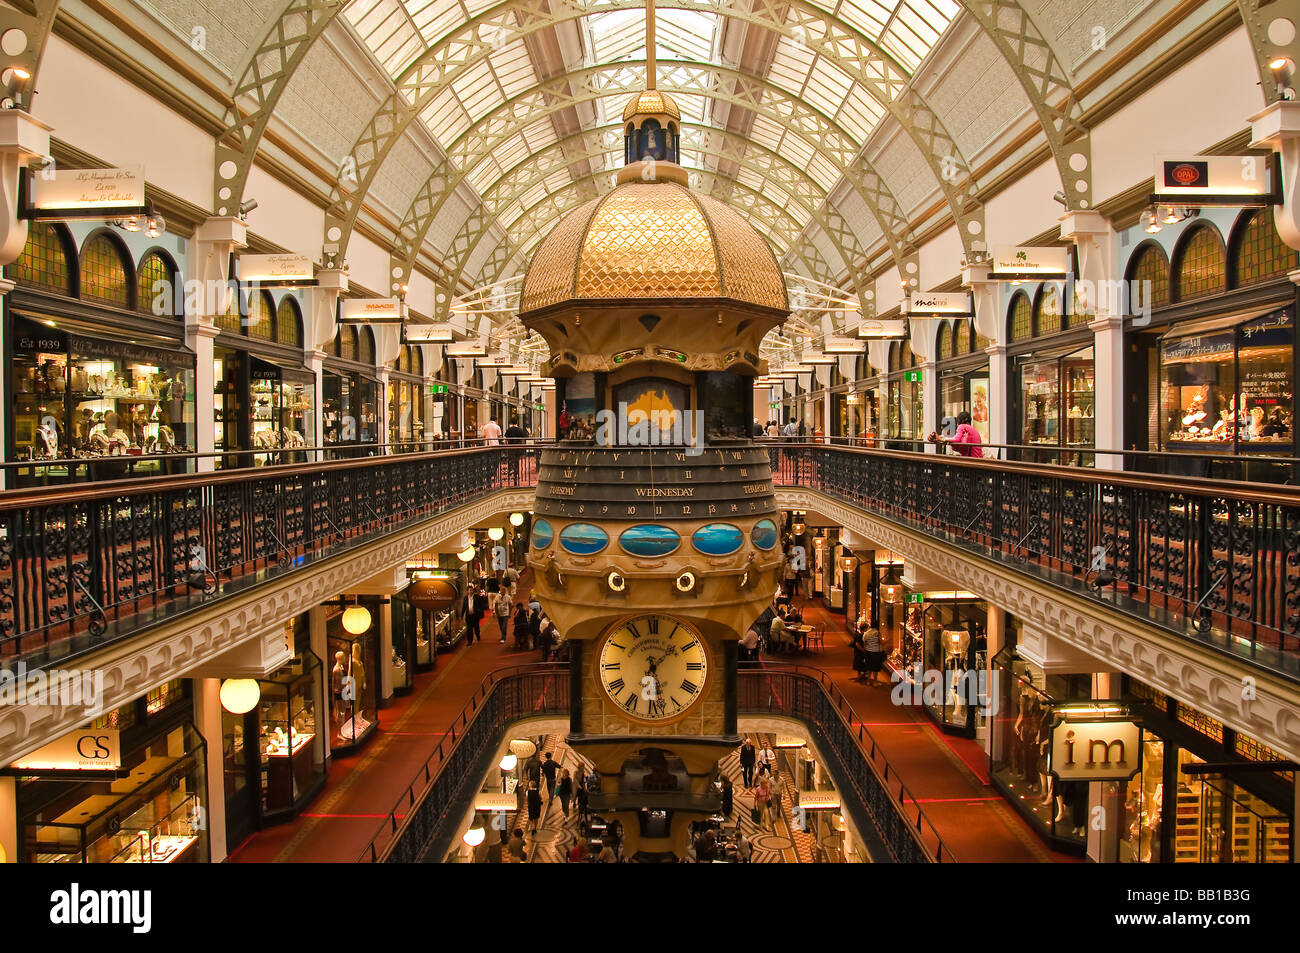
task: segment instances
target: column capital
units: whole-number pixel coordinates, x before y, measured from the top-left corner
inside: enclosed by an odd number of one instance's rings
[[[974,289],[978,286],[994,285],[998,283],[989,277],[992,270],[991,264],[986,262],[966,264],[962,269],[962,283]]]
[[[985,353],[992,357],[999,357],[1005,355],[1007,351],[1007,345],[1002,343],[996,343],[984,349],[984,353]]]
[[[233,248],[247,247],[247,224],[240,218],[228,216],[213,216],[199,223],[194,233],[195,240],[204,243],[229,245]]]
[[[1088,323],[1087,327],[1095,333],[1100,333],[1112,330],[1118,330],[1122,331],[1124,319],[1123,315],[1119,314],[1104,314],[1098,316],[1093,320]]]
[[[317,283],[316,287],[325,291],[331,291],[337,294],[349,291],[349,278],[347,270],[342,268],[319,268],[315,275]]]
[[[212,317],[205,315],[195,315],[195,321],[186,329],[196,337],[201,338],[214,339],[221,333],[221,329],[216,326]]]
[[[1114,230],[1112,223],[1102,214],[1094,210],[1073,210],[1060,217],[1060,238],[1077,243],[1084,239],[1113,234]]]
[[[20,166],[26,165],[31,159],[48,155],[51,127],[20,109],[0,110],[0,153],[9,156],[17,156]]]

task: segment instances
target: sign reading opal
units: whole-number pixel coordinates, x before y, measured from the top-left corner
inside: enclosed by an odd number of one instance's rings
[[[605,531],[593,524],[587,523],[576,523],[566,526],[560,533],[560,544],[567,551],[575,555],[584,556],[594,555],[604,550],[608,543],[609,539]]]
[[[21,217],[29,218],[72,217],[92,215],[96,212],[145,213],[145,187],[143,167],[43,171],[29,179],[29,203]]]
[[[706,555],[715,556],[725,556],[736,552],[744,544],[744,535],[738,527],[725,523],[712,523],[701,527],[692,534],[692,543],[696,550]]]
[[[310,258],[304,255],[282,254],[245,254],[238,257],[238,276],[241,283],[280,284],[307,284],[314,281],[314,267]]]
[[[1274,204],[1272,171],[1266,157],[1250,155],[1208,156],[1163,156],[1156,156],[1153,189],[1151,200],[1152,204],[1195,205],[1216,205],[1254,207]]]
[[[1070,250],[1063,246],[994,246],[989,277],[996,280],[1033,280],[1064,279],[1070,270]]]
[[[966,292],[911,292],[906,300],[907,314],[914,316],[969,316],[973,314],[970,295]]]
[[[339,300],[339,322],[344,323],[387,324],[401,323],[404,318],[405,304],[397,297],[385,298],[348,298]]]
[[[631,527],[623,531],[619,538],[619,545],[629,555],[644,557],[658,557],[667,555],[675,551],[680,544],[680,535],[669,527],[658,524],[645,524]]]

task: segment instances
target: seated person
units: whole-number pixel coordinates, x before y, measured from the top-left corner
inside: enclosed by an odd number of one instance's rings
[[[771,652],[784,651],[792,646],[792,639],[783,615],[779,613],[772,620],[769,636],[769,648]]]
[[[787,625],[801,625],[803,622],[802,610],[799,606],[791,605],[786,615],[786,620]]]

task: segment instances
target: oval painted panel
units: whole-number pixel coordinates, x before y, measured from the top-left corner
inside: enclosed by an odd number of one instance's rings
[[[772,550],[778,542],[778,532],[775,523],[767,518],[757,522],[751,532],[751,539],[755,547],[764,550]]]
[[[667,555],[675,551],[681,543],[680,535],[669,527],[657,524],[645,524],[628,528],[619,536],[619,545],[627,554],[643,557],[658,557]]]
[[[734,553],[743,545],[744,535],[740,529],[732,524],[720,523],[713,523],[701,527],[692,534],[692,543],[699,552],[712,556],[724,556]]]
[[[608,544],[608,535],[598,526],[588,523],[575,523],[567,526],[559,533],[560,545],[567,551],[573,554],[583,556],[593,555],[602,551]]]
[[[533,523],[531,541],[531,548],[540,550],[548,548],[554,540],[554,532],[550,523],[543,519],[535,519]]]

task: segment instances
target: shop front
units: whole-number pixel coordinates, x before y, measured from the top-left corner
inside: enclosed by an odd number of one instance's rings
[[[881,425],[878,434],[884,448],[899,450],[918,450],[928,433],[924,416],[924,373],[908,341],[891,343],[889,355],[889,372],[880,383],[878,401]]]
[[[185,472],[187,461],[168,461],[165,455],[193,452],[196,442],[195,397],[195,355],[174,339],[143,328],[106,328],[91,321],[30,309],[15,308],[10,312],[9,359],[11,390],[6,454],[9,460],[84,459],[87,466],[64,464],[18,470],[19,485]]]
[[[286,635],[296,652],[286,664],[265,678],[257,679],[259,691],[258,703],[247,713],[237,714],[223,710],[223,761],[227,840],[227,851],[232,851],[256,830],[294,818],[324,786],[326,766],[325,739],[322,728],[324,684],[321,660],[309,649],[308,614],[302,614],[286,625]]]
[[[955,433],[957,417],[964,412],[971,414],[971,424],[979,434],[982,442],[987,443],[990,438],[989,362],[969,320],[961,320],[951,327],[940,326],[938,344],[939,409],[941,428]]]
[[[205,863],[209,855],[206,810],[205,746],[191,719],[192,706],[187,683],[178,679],[54,742],[13,764],[5,773],[16,776],[16,805],[19,821],[20,857],[27,863]],[[83,755],[94,751],[97,757],[92,763]]]
[[[1186,704],[1163,695],[1126,676],[1129,701],[1142,722],[1142,755],[1140,771],[1130,780],[1105,786],[1102,799],[1108,815],[1118,817],[1113,836],[1105,839],[1106,860],[1128,863],[1289,863],[1294,856],[1294,764],[1263,745]]]
[[[1066,465],[1092,465],[1093,454],[1053,452],[1063,448],[1093,448],[1095,444],[1095,410],[1094,349],[1090,343],[1083,346],[1067,346],[1018,356],[1014,360],[1014,375],[1019,387],[1013,395],[1013,404],[1019,419],[1019,444],[1041,450],[1031,455],[1033,461]]]
[[[329,606],[326,619],[328,682],[330,689],[330,749],[332,753],[348,753],[357,749],[372,737],[378,725],[379,685],[377,664],[379,656],[379,607],[374,599],[363,597],[355,608],[364,609],[364,613],[347,614],[353,606]]]
[[[379,383],[374,364],[374,343],[370,329],[364,326],[342,325],[336,337],[332,356],[324,359],[322,375],[322,437],[324,445],[340,448],[335,452],[354,454],[371,452],[380,441],[380,419],[378,415]]]
[[[922,598],[918,632],[909,627],[909,638],[919,635],[920,670],[913,664],[912,673],[922,672],[936,687],[922,693],[922,707],[946,733],[969,737],[985,734],[987,710],[979,698],[981,688],[987,690],[987,684],[979,686],[979,674],[987,671],[987,604],[972,593],[960,591],[928,591],[920,594]]]
[[[408,451],[419,450],[419,444],[425,439],[426,401],[427,396],[423,379],[423,360],[419,348],[411,345],[403,345],[400,349],[395,367],[389,372],[388,393],[388,442],[401,445],[398,449]]]

